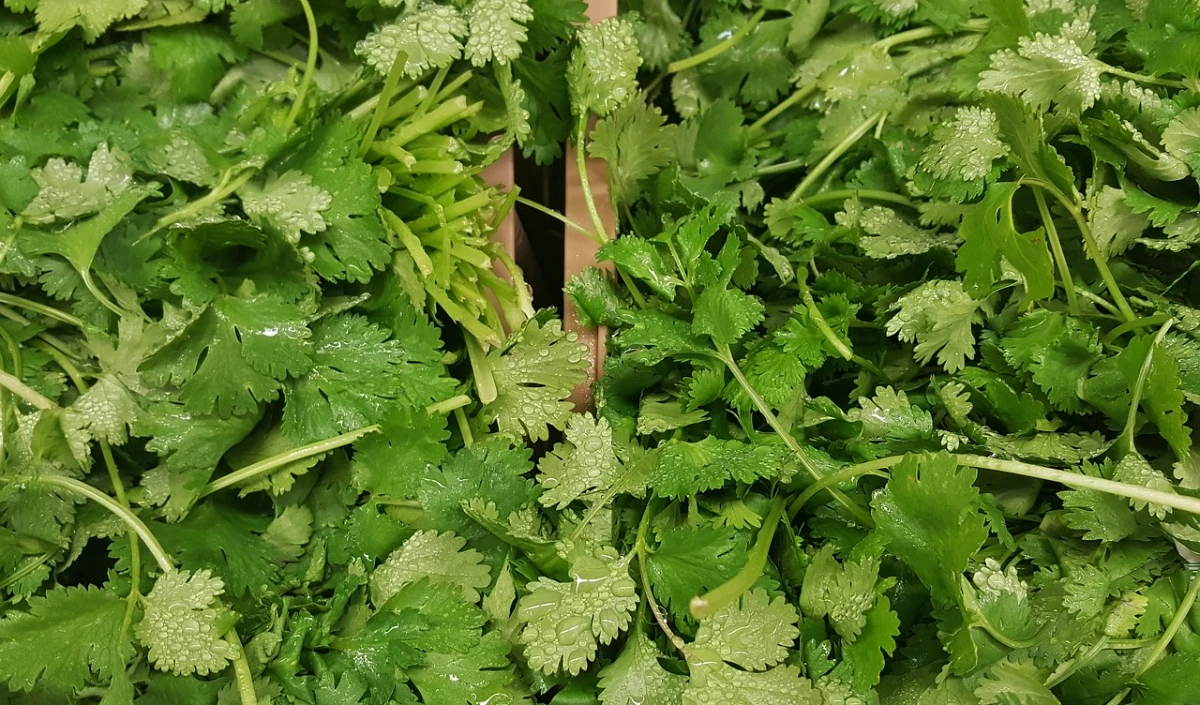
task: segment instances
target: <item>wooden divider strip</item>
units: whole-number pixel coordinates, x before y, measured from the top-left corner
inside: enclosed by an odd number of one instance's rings
[[[607,328],[583,327],[569,299],[564,301],[564,327],[579,334],[579,342],[588,347],[591,364],[588,380],[577,388],[571,398],[578,411],[590,410],[595,404],[590,387],[603,370]],[[564,159],[566,174],[566,217],[577,223],[591,223],[576,162],[575,145],[568,145]],[[564,281],[586,268],[595,265],[596,243],[583,234],[567,229],[564,238]],[[607,168],[603,161],[589,158],[587,162],[588,179],[597,208],[607,232],[615,236],[615,219],[609,198]],[[617,0],[588,0],[588,18],[593,23],[598,23],[617,14]]]

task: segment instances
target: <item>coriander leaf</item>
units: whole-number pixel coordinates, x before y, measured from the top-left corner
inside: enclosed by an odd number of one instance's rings
[[[782,446],[750,443],[709,437],[697,442],[670,442],[656,451],[655,464],[648,483],[662,497],[684,497],[722,487],[730,478],[749,483],[761,477],[770,478],[779,476],[788,456]]]
[[[784,660],[799,634],[797,624],[799,617],[795,609],[781,596],[772,600],[765,590],[758,589],[743,593],[739,599],[727,605],[711,617],[702,622],[693,643],[694,647],[713,651],[725,661],[750,670],[760,670],[777,664]]]
[[[538,464],[538,480],[543,490],[539,500],[544,505],[563,509],[576,500],[596,492],[606,493],[623,469],[614,451],[612,430],[605,418],[594,419],[590,413],[571,417],[564,434],[566,441],[557,444]]]
[[[958,466],[953,456],[939,452],[935,454],[908,455],[893,471],[887,486],[872,502],[872,513],[882,534],[887,537],[890,551],[897,555],[928,587],[936,602],[951,602],[958,591],[958,584],[972,557],[988,536],[977,490],[974,485],[976,471]]]
[[[431,69],[448,66],[462,56],[462,38],[469,34],[469,25],[458,10],[451,6],[426,4],[406,13],[393,22],[382,26],[357,43],[353,51],[379,74],[388,75],[399,53],[404,52],[405,63],[402,69],[410,78],[417,78]]]
[[[712,702],[719,702],[725,705],[820,705],[823,701],[821,694],[813,689],[811,683],[800,675],[799,669],[794,666],[782,666],[763,672],[742,671],[734,668],[726,663],[716,654],[708,650],[696,649],[689,653],[688,661],[691,678],[684,693],[683,705],[705,705]]]
[[[1023,316],[1015,327],[1000,342],[1007,362],[1029,374],[1034,382],[1045,392],[1051,404],[1064,411],[1078,411],[1083,407],[1078,392],[1091,368],[1101,357],[1098,331],[1086,322],[1059,312],[1038,309]]]
[[[994,162],[1008,154],[1008,146],[1000,139],[999,126],[995,113],[987,108],[970,106],[957,109],[953,120],[934,128],[932,143],[924,149],[920,166],[937,178],[946,180],[957,179],[965,182],[980,181],[992,175]]]
[[[1046,675],[1031,663],[1012,660],[1003,660],[990,667],[986,676],[973,693],[982,705],[1059,705],[1060,701],[1044,684]]]
[[[234,597],[242,597],[252,590],[259,591],[276,584],[279,566],[283,561],[276,547],[263,536],[271,522],[257,513],[211,501],[198,504],[181,522],[170,524],[153,524],[153,530],[170,553],[176,557],[184,568],[195,571],[207,568],[224,583]]]
[[[1087,540],[1097,540],[1108,543],[1116,542],[1132,536],[1138,529],[1137,520],[1126,499],[1114,495],[1093,490],[1082,489],[1059,492],[1063,505],[1067,510],[1064,520],[1072,529],[1084,531],[1083,538]]]
[[[500,632],[490,632],[483,635],[479,642],[465,653],[429,653],[423,664],[412,669],[408,673],[427,705],[460,705],[467,703],[511,702],[515,705],[525,705],[532,703],[522,685],[518,683],[513,666],[508,657],[511,646]]]
[[[879,561],[868,557],[839,563],[834,556],[834,545],[826,544],[813,557],[805,573],[800,600],[800,606],[809,618],[821,619],[828,615],[836,632],[848,642],[853,642],[859,635],[866,624],[868,612],[874,607],[877,598],[876,583],[878,579]]]
[[[1194,698],[1194,694],[1200,686],[1200,681],[1197,677],[1197,654],[1177,652],[1166,656],[1151,666],[1139,679],[1141,687],[1134,702],[1140,705],[1186,705]]]
[[[1200,39],[1200,21],[1190,0],[1156,0],[1146,3],[1144,17],[1129,33],[1129,41],[1133,49],[1144,57],[1146,70],[1158,74],[1174,74],[1193,79],[1200,73],[1200,51],[1197,44]]]
[[[637,74],[642,62],[632,24],[622,18],[609,18],[598,24],[586,26],[578,30],[577,37],[578,45],[572,54],[567,76],[573,110],[579,117],[591,112],[604,118],[637,93]]]
[[[75,27],[80,27],[86,41],[90,43],[95,41],[115,22],[132,17],[140,12],[148,4],[148,0],[102,0],[92,3],[78,3],[67,0],[39,0],[36,4],[36,16],[40,31],[50,35],[61,32],[65,33]]]
[[[285,389],[284,434],[296,444],[310,443],[385,421],[384,409],[396,403],[415,411],[452,395],[452,383],[444,374],[437,331],[419,314],[413,312],[411,321],[395,334],[355,314],[341,314],[323,319],[314,326],[312,337],[312,369],[302,376],[288,381]]]
[[[574,35],[576,27],[587,22],[586,10],[587,6],[584,0],[528,0],[528,4],[533,11],[534,21],[528,27],[529,40],[528,45],[533,51],[539,53],[551,51],[561,46]]]
[[[1150,223],[1147,217],[1136,212],[1127,201],[1124,190],[1105,185],[1094,197],[1089,208],[1088,217],[1097,246],[1103,257],[1108,260],[1121,254],[1141,236]]]
[[[887,597],[880,594],[875,605],[866,613],[863,630],[853,643],[846,644],[843,651],[844,663],[849,665],[851,673],[849,680],[852,687],[856,692],[869,691],[877,686],[886,664],[885,656],[892,656],[897,646],[895,638],[900,635],[900,620],[896,612],[892,610]]]
[[[157,579],[152,589],[145,597],[145,613],[134,630],[140,642],[148,648],[148,659],[155,668],[180,676],[205,675],[222,671],[239,654],[234,646],[223,639],[221,621],[229,621],[217,598],[224,592],[224,585],[220,578],[212,577],[209,571],[203,570],[194,573],[184,570],[164,574]]]
[[[520,636],[530,667],[548,674],[561,670],[573,675],[578,674],[595,658],[599,644],[609,644],[627,627],[638,602],[635,583],[628,573],[628,558],[621,558],[612,548],[600,548],[591,554],[579,556],[570,564],[571,582],[560,582],[544,576],[527,584],[528,593],[518,604],[518,619],[525,624]]]
[[[657,705],[680,705],[684,688],[687,682],[686,677],[668,672],[658,662],[659,651],[653,642],[639,629],[635,629],[627,640],[619,656],[599,671],[600,702],[604,705],[641,705],[648,702]]]
[[[1091,107],[1100,96],[1101,88],[1100,77],[1104,70],[1104,65],[1088,56],[1087,51],[1095,39],[1088,34],[1081,38],[1064,34],[1056,36],[1038,33],[1033,38],[1021,37],[1018,50],[1004,49],[992,55],[990,68],[979,75],[979,89],[1019,97],[1039,112],[1046,112],[1054,103],[1076,114]]]
[[[1192,108],[1177,115],[1162,133],[1162,142],[1168,153],[1188,165],[1194,174],[1200,177],[1200,108]],[[1199,29],[1196,36],[1200,36]]]
[[[298,307],[270,294],[260,294],[249,298],[222,296],[206,309],[177,337],[143,363],[140,370],[156,385],[171,383],[181,385],[179,399],[194,413],[206,414],[215,411],[223,417],[252,413],[259,403],[278,398],[282,379],[303,374],[312,366],[310,332]]]
[[[275,230],[293,244],[298,244],[302,233],[320,233],[328,227],[320,212],[328,209],[332,201],[330,194],[313,185],[309,175],[293,170],[268,180],[263,185],[249,184],[239,191],[244,211],[255,222]]]
[[[488,360],[496,377],[497,399],[487,408],[498,420],[500,430],[516,437],[527,436],[533,440],[548,439],[549,427],[564,428],[573,405],[566,400],[575,386],[585,381],[588,362],[582,345],[578,344],[574,333],[563,333],[560,320],[542,324],[535,319],[509,337],[504,346],[488,353]]]
[[[107,590],[90,586],[52,589],[43,596],[29,598],[29,611],[9,610],[0,622],[0,677],[13,691],[32,691],[36,687],[65,697],[84,687],[93,675],[108,678],[123,670],[132,650],[121,633],[126,607],[125,599]]]
[[[466,16],[469,32],[465,46],[465,56],[476,66],[482,66],[493,60],[504,65],[519,57],[522,53],[521,46],[527,39],[526,24],[534,20],[536,16],[526,0],[476,0],[467,11]]]
[[[659,546],[647,555],[646,563],[648,576],[655,594],[677,619],[690,619],[689,605],[692,598],[717,586],[736,575],[746,561],[746,540],[734,530],[727,528],[703,528],[677,527],[663,532]]]
[[[590,155],[605,160],[608,165],[608,178],[611,196],[618,202],[629,201],[641,194],[641,183],[675,161],[672,146],[676,126],[666,124],[666,118],[658,107],[648,105],[640,96],[623,104],[596,125],[587,148]]]
[[[904,296],[890,307],[897,314],[887,322],[887,334],[897,336],[904,342],[917,342],[913,356],[922,364],[928,363],[935,355],[948,372],[954,372],[963,368],[967,358],[975,358],[975,340],[971,325],[980,321],[979,303],[970,297],[959,281],[933,280],[923,284]]]
[[[77,418],[82,428],[93,438],[100,439],[112,445],[123,445],[127,439],[129,427],[135,420],[139,412],[137,401],[131,391],[114,375],[101,375],[93,385],[72,404],[71,411]]]
[[[1054,268],[1044,235],[1040,230],[1033,233],[1021,233],[1016,230],[1012,212],[1012,200],[1019,187],[1018,183],[998,183],[989,187],[983,200],[969,211],[963,219],[958,235],[966,242],[958,249],[956,264],[958,270],[964,274],[963,282],[966,290],[971,296],[980,299],[985,298],[1005,275],[1004,264],[1008,264],[1021,276],[1024,287],[1023,305],[1052,296],[1055,290]]]
[[[1175,489],[1170,480],[1160,471],[1150,465],[1143,456],[1135,452],[1130,452],[1118,463],[1113,472],[1113,480],[1146,487],[1159,491],[1170,493],[1174,493]],[[1157,519],[1164,519],[1172,510],[1157,504],[1141,500],[1129,499],[1129,503],[1137,510],[1146,510]]]
[[[763,303],[756,297],[736,289],[709,287],[700,294],[695,303],[692,330],[696,333],[709,336],[718,345],[730,345],[735,343],[762,321],[765,309]]]
[[[434,584],[447,583],[460,587],[467,602],[476,603],[480,598],[479,590],[490,585],[490,572],[488,566],[481,563],[483,555],[472,549],[463,550],[466,540],[450,532],[418,531],[409,538],[376,569],[371,579],[372,602],[378,606],[384,605],[402,586],[426,578]]]
[[[115,198],[126,191],[134,183],[129,155],[118,148],[111,148],[106,144],[101,144],[91,155],[86,177],[78,165],[53,157],[42,167],[32,168],[30,175],[39,188],[37,194],[21,213],[29,223],[45,224],[60,220],[71,220],[98,212],[112,203]]]
[[[681,284],[672,267],[668,267],[658,244],[652,241],[636,237],[624,237],[605,242],[596,253],[597,261],[611,261],[623,272],[644,281],[663,297],[669,301],[674,299],[676,287]]]
[[[893,259],[900,256],[921,254],[936,248],[949,248],[953,243],[948,237],[917,227],[904,220],[892,209],[880,206],[873,206],[864,209],[856,200],[847,200],[843,211],[835,215],[836,222],[843,227],[857,227],[867,235],[860,239],[859,245],[867,256],[877,259]]]

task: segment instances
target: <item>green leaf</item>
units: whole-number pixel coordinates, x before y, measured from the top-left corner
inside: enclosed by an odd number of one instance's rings
[[[928,586],[935,602],[952,602],[958,592],[958,584],[972,557],[988,536],[978,490],[973,485],[977,473],[972,469],[958,466],[953,456],[944,453],[907,456],[892,472],[888,485],[872,502],[872,514],[881,533],[888,538],[889,550],[897,556]]]
[[[1018,50],[1004,49],[992,55],[990,68],[979,75],[979,89],[1019,97],[1038,112],[1046,112],[1053,104],[1077,114],[1091,107],[1100,96],[1101,88],[1100,77],[1104,70],[1104,64],[1090,58],[1087,54],[1095,40],[1089,32],[1081,36],[1069,36],[1065,33],[1056,36],[1039,33],[1032,38],[1021,37]]]
[[[467,602],[476,603],[480,598],[479,590],[490,585],[490,571],[487,565],[481,564],[482,554],[472,549],[463,550],[466,540],[450,532],[418,531],[409,538],[376,569],[371,580],[372,603],[382,606],[405,585],[427,578],[433,584],[446,583],[460,587]]]
[[[901,256],[922,254],[936,248],[950,248],[953,244],[948,236],[917,227],[899,217],[894,210],[880,206],[873,206],[864,209],[857,200],[847,200],[843,211],[835,215],[836,222],[841,226],[858,228],[866,235],[859,240],[859,245],[867,256],[877,259],[893,259]]]
[[[606,419],[595,420],[590,413],[572,416],[564,433],[565,441],[557,444],[538,464],[538,480],[543,490],[539,500],[544,505],[562,509],[579,499],[607,492],[624,468],[614,452],[612,431]]]
[[[684,688],[687,682],[686,677],[668,672],[658,662],[659,652],[653,642],[639,629],[635,629],[626,642],[621,654],[599,672],[600,702],[604,705],[641,705],[647,703],[658,705],[680,705]]]
[[[689,653],[688,663],[691,677],[683,698],[683,705],[705,705],[717,701],[725,705],[820,705],[823,701],[821,694],[813,689],[811,683],[800,675],[799,669],[794,666],[782,666],[763,672],[741,671],[725,663],[717,654],[707,650],[697,649]]]
[[[590,155],[605,160],[608,165],[608,178],[611,197],[618,202],[630,201],[641,195],[643,182],[674,161],[672,146],[676,125],[666,124],[666,118],[657,107],[649,105],[640,97],[623,104],[610,115],[596,124],[587,148]]]
[[[417,78],[431,69],[448,66],[462,56],[462,39],[469,34],[468,23],[457,9],[451,6],[428,4],[412,10],[373,32],[355,45],[355,53],[380,74],[387,75],[401,51],[406,58],[402,71],[411,78]]]
[[[68,31],[75,27],[81,28],[84,37],[89,43],[94,41],[115,22],[132,17],[146,7],[148,0],[100,0],[96,2],[83,4],[62,0],[39,0],[36,4],[36,16],[40,30],[48,35]]]
[[[635,237],[623,237],[605,242],[598,251],[596,257],[599,262],[611,261],[623,272],[647,283],[656,292],[669,301],[674,299],[676,287],[682,283],[674,273],[674,267],[668,267],[656,242]]]
[[[486,408],[498,419],[500,430],[516,437],[527,436],[533,440],[547,440],[550,426],[563,429],[574,406],[566,399],[575,387],[586,380],[589,362],[574,333],[564,333],[558,319],[541,325],[535,318],[508,338],[504,346],[489,352],[488,359],[496,379],[497,399]]]
[[[1200,75],[1200,45],[1200,21],[1197,17],[1194,5],[1187,0],[1156,0],[1145,5],[1145,15],[1129,33],[1131,47],[1145,58],[1145,69],[1158,75],[1172,74],[1190,78]]]
[[[1186,705],[1194,699],[1194,695],[1200,687],[1199,667],[1200,660],[1195,653],[1175,653],[1166,656],[1149,668],[1139,679],[1141,686],[1134,702],[1140,705]]]
[[[536,16],[526,0],[479,0],[470,6],[466,14],[469,32],[464,50],[465,57],[476,66],[482,66],[492,61],[502,64],[510,62],[522,54],[521,46],[527,39],[526,24],[534,20]]]
[[[1044,684],[1046,674],[1031,663],[1009,660],[1004,660],[992,666],[988,671],[986,677],[973,692],[982,705],[1059,705],[1059,700]]]
[[[697,632],[693,647],[712,651],[725,661],[749,670],[760,670],[783,662],[799,634],[797,610],[782,597],[771,598],[764,589],[748,591],[703,622]]]
[[[656,450],[655,464],[648,483],[662,497],[682,497],[722,487],[732,478],[747,483],[759,478],[779,477],[788,456],[786,450],[780,445],[753,444],[740,441],[709,437],[697,442],[670,442]]]
[[[1087,322],[1058,312],[1039,310],[1025,314],[1000,343],[1007,362],[1029,374],[1033,381],[1045,392],[1050,403],[1060,410],[1074,412],[1083,408],[1078,392],[1092,367],[1101,357],[1098,331]]]
[[[0,622],[0,679],[15,691],[32,691],[36,687],[65,697],[84,687],[94,677],[106,679],[123,670],[133,650],[121,633],[126,607],[124,598],[93,586],[60,588],[48,591],[44,596],[30,598],[28,611],[10,610]]]
[[[707,335],[718,345],[730,345],[736,342],[762,321],[765,309],[763,303],[756,297],[736,289],[710,288],[704,290],[696,300],[692,328],[698,334]]]
[[[591,112],[602,117],[608,115],[637,94],[637,74],[642,62],[633,28],[630,22],[621,18],[609,18],[597,24],[583,27],[577,33],[578,44],[572,54],[567,76],[571,96],[572,110],[577,116],[584,116]]]
[[[140,642],[148,648],[148,659],[155,668],[180,676],[203,675],[220,672],[239,655],[237,649],[223,638],[221,622],[224,611],[217,600],[224,590],[224,583],[204,569],[195,573],[184,570],[167,573],[157,579],[152,590],[145,596],[145,613],[134,629]]]
[[[848,642],[853,642],[861,633],[867,622],[867,615],[875,605],[877,597],[876,586],[878,579],[879,561],[870,557],[864,557],[839,563],[834,556],[834,545],[826,544],[813,557],[805,573],[799,604],[807,617],[821,619],[828,615],[835,631]]]
[[[1004,264],[1011,266],[1021,278],[1024,288],[1023,305],[1027,306],[1036,301],[1053,296],[1055,289],[1054,268],[1044,235],[1040,230],[1033,233],[1019,233],[1013,220],[1012,200],[1019,186],[1015,183],[998,183],[989,187],[983,200],[966,213],[958,234],[966,242],[959,248],[956,262],[958,271],[963,272],[965,289],[973,298],[984,299],[1005,276]]]
[[[1200,108],[1193,108],[1178,114],[1162,133],[1162,142],[1168,153],[1183,162],[1188,164],[1194,174],[1200,177]],[[1200,37],[1200,25],[1198,25],[1197,37]]]
[[[468,703],[508,702],[514,705],[530,705],[532,701],[517,680],[514,667],[507,657],[511,646],[500,632],[489,632],[482,637],[477,644],[465,653],[432,653],[427,655],[423,664],[408,671],[412,681],[428,705],[461,705]]]
[[[577,557],[570,565],[571,582],[560,582],[544,576],[527,584],[528,594],[519,601],[518,618],[525,625],[520,636],[530,667],[548,674],[561,670],[573,675],[578,674],[595,658],[599,645],[611,643],[628,625],[638,602],[635,583],[628,573],[628,558],[621,558],[612,548],[601,548],[590,554]]]
[[[676,527],[662,533],[660,545],[646,556],[647,574],[656,596],[677,619],[690,619],[689,605],[692,598],[698,596],[732,578],[745,565],[747,541],[740,533],[728,528],[704,528]]]
[[[921,285],[898,300],[890,307],[897,314],[887,322],[887,334],[897,336],[904,342],[916,342],[914,357],[922,364],[926,364],[935,356],[948,372],[961,371],[967,358],[973,358],[975,353],[975,339],[971,326],[980,321],[979,303],[967,294],[960,281],[932,280]]]

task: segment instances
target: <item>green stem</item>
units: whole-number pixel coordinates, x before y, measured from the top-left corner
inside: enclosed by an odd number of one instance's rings
[[[1121,437],[1127,444],[1131,451],[1135,449],[1134,438],[1138,409],[1152,365],[1156,350],[1162,345],[1167,333],[1175,322],[1173,318],[1169,318],[1161,327],[1155,336],[1147,352],[1132,390],[1130,407]]]
[[[1128,321],[1136,318],[1102,255],[1078,203],[1074,202],[1052,184],[1041,179],[1025,178],[1020,181],[1044,190],[1060,202],[1071,215],[1080,231],[1089,255],[1093,261],[1122,316]]]
[[[673,74],[696,67],[721,55],[741,41],[754,30],[766,14],[766,7],[757,11],[742,27],[722,41],[706,50],[687,58],[669,64],[666,73]]]
[[[249,663],[245,651],[235,628],[231,628],[225,635],[225,641],[233,646],[237,654],[233,662],[236,686],[242,705],[257,705],[257,695]]]
[[[718,357],[727,367],[772,429],[796,457],[800,464],[814,480],[819,480],[824,476],[804,451],[788,429],[784,428],[777,417],[758,392],[754,389],[737,364],[728,345],[719,345],[718,350]],[[830,488],[830,492],[838,502],[846,508],[856,520],[867,527],[873,527],[874,523],[869,513],[836,488]]]
[[[1069,310],[1072,315],[1079,315],[1080,311],[1079,304],[1072,276],[1056,228],[1042,192],[1035,189],[1034,194],[1035,199],[1059,273],[1062,279],[1063,287],[1067,297]]]
[[[576,132],[576,160],[581,186],[588,212],[593,224],[599,242],[603,243],[609,239],[607,231],[598,211],[590,185],[586,160],[586,147],[585,143],[587,123],[587,115],[581,115],[578,120]]]
[[[380,430],[380,426],[372,425],[320,441],[295,448],[234,471],[213,481],[200,493],[199,497],[205,497],[221,490],[247,482],[296,461],[326,453],[354,442],[363,436]]]
[[[0,293],[0,303],[24,309],[81,329],[87,329],[87,323],[79,318],[55,308],[18,296],[6,293]]]
[[[639,564],[639,571],[644,594],[653,616],[660,628],[674,647],[683,655],[687,655],[686,644],[679,636],[675,634],[657,602],[650,583],[646,562],[646,536],[654,502],[652,497],[647,503],[640,522],[635,542],[634,548]]]
[[[783,513],[784,503],[781,496],[777,496],[773,501],[769,511],[759,531],[754,545],[749,553],[746,565],[731,579],[701,596],[694,596],[690,602],[689,608],[693,617],[698,620],[707,619],[727,605],[735,601],[759,579],[766,564],[773,538]]]
[[[893,465],[890,458],[879,460],[871,461],[847,467],[813,482],[794,499],[788,508],[788,516],[793,519],[805,505],[815,496],[822,491],[837,486],[846,481],[866,475],[874,475],[885,478],[889,476],[881,471]]]
[[[3,481],[54,486],[80,495],[97,503],[116,516],[145,543],[161,570],[167,572],[174,570],[174,565],[169,555],[149,529],[130,509],[119,504],[106,494],[88,484],[72,478],[61,476],[39,476],[37,477],[19,477],[3,478]]]
[[[825,338],[843,359],[849,361],[853,359],[854,353],[829,325],[819,310],[806,282],[798,277],[797,282],[803,300],[810,317]]]
[[[473,434],[471,430],[469,421],[463,407],[454,409],[453,414],[457,425],[463,438],[464,447],[470,448],[474,442]]]
[[[1045,688],[1052,689],[1074,675],[1080,668],[1089,663],[1109,646],[1109,640],[1108,636],[1102,636],[1087,652],[1065,664],[1058,670],[1050,675],[1044,683]]]
[[[299,0],[306,20],[308,31],[308,48],[307,59],[296,97],[288,114],[285,119],[284,126],[285,131],[293,126],[303,107],[306,96],[314,77],[318,58],[319,40],[316,20],[309,0]]]
[[[57,407],[57,404],[28,386],[18,378],[0,369],[0,386],[6,389],[37,409],[42,410],[49,410]]]
[[[491,366],[487,359],[482,345],[477,338],[468,332],[464,335],[464,339],[472,371],[472,375],[479,400],[484,405],[490,404],[495,401],[498,395],[498,390]]]
[[[516,202],[531,208],[548,216],[560,222],[566,226],[596,241],[594,233],[581,225],[569,219],[565,216],[550,208],[523,197],[518,196]]]
[[[853,198],[890,203],[910,208],[916,207],[909,199],[901,195],[885,191],[866,189],[835,189],[823,192],[802,200],[804,204],[811,207],[833,203],[840,205],[847,199]]]
[[[180,208],[161,217],[150,231],[138,238],[137,242],[143,241],[164,229],[219,203],[231,195],[248,182],[258,173],[258,168],[248,168],[236,177],[224,179],[207,194],[201,198],[191,201]]]
[[[849,134],[812,168],[792,193],[789,200],[795,201],[801,199],[804,192],[816,183],[834,163],[884,119],[886,113],[880,112],[869,117]]]
[[[1177,609],[1172,620],[1149,653],[1135,672],[1135,679],[1139,678],[1147,671],[1162,657],[1170,643],[1186,621],[1200,593],[1200,571],[1192,571],[1189,588],[1182,602]]]
[[[30,559],[14,571],[4,576],[0,581],[0,590],[4,590],[15,584],[24,578],[32,574],[42,566],[46,564],[54,554],[52,553],[44,553]]]
[[[403,68],[407,62],[407,53],[399,51],[387,76],[372,115],[371,121],[359,147],[359,154],[360,158],[366,154],[371,147],[380,128],[399,83]]]
[[[106,308],[120,318],[126,317],[129,313],[110,300],[94,281],[90,269],[83,268],[77,270],[80,275],[87,290]]]
[[[1181,89],[1186,87],[1182,81],[1167,79],[1162,79],[1131,72],[1125,70],[1111,65],[1105,65],[1103,70],[1106,73],[1131,80],[1140,83],[1178,89]]]
[[[1108,344],[1112,344],[1127,332],[1142,328],[1150,328],[1156,326],[1160,326],[1171,317],[1167,314],[1156,314],[1120,324],[1108,332],[1103,338],[1103,343]]]
[[[805,99],[818,89],[815,80],[798,88],[787,98],[754,122],[749,129],[751,136],[759,133],[769,123],[792,107]]]

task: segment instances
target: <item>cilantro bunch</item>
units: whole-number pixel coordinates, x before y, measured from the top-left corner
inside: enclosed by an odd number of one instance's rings
[[[1199,221],[1196,119],[1200,102],[1200,16],[1191,2],[834,2],[629,2],[621,18],[583,31],[568,73],[581,148],[605,161],[617,228],[567,223],[602,242],[598,258],[611,268],[586,270],[566,286],[583,319],[611,331],[595,416],[575,416],[561,445],[538,464],[543,504],[584,513],[583,524],[557,536],[573,544],[598,533],[625,563],[642,599],[618,656],[606,653],[607,627],[625,621],[597,609],[591,625],[603,703],[1183,703],[1197,700],[1200,494],[1191,428],[1200,386],[1193,226]],[[522,632],[529,649],[579,643],[541,628]],[[582,668],[565,656],[554,670]]]
[[[0,689],[0,702],[211,703],[530,702],[531,687],[501,625],[514,592],[536,569],[490,532],[487,515],[534,505],[530,457],[521,435],[543,438],[568,420],[567,395],[584,378],[584,353],[551,317],[534,311],[519,268],[490,238],[518,197],[485,184],[477,174],[514,145],[548,157],[558,145],[552,78],[531,81],[582,19],[582,4],[483,0],[461,3],[246,2],[11,3],[5,7],[0,152]]]

